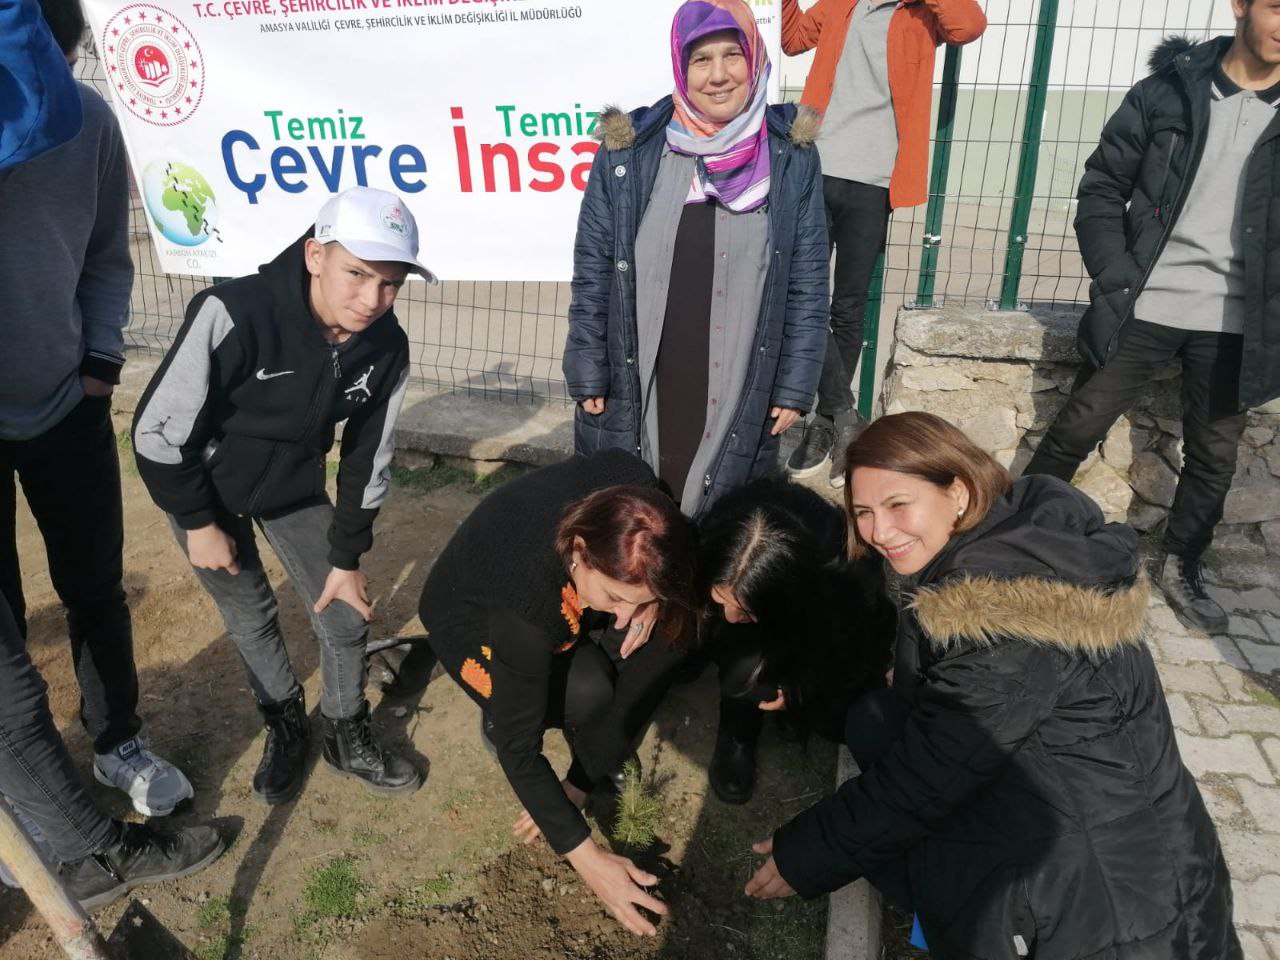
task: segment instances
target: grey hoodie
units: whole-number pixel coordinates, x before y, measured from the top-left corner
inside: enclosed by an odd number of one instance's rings
[[[126,157],[119,127],[107,104],[91,87],[79,84],[85,122],[80,133],[66,144],[0,174],[0,332],[0,440],[24,440],[40,435],[58,423],[83,397],[79,379],[84,374],[115,383],[123,362],[123,328],[127,319],[134,272],[129,250],[129,207]]]

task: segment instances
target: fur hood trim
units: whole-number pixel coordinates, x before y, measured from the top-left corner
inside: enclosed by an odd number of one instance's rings
[[[608,151],[630,148],[635,142],[636,132],[634,122],[630,114],[615,105],[607,105],[599,115],[594,136]],[[801,105],[789,130],[789,140],[798,147],[811,147],[815,142],[821,125],[822,115],[810,107]]]
[[[1110,592],[1060,581],[1031,577],[1001,580],[988,576],[964,577],[919,590],[910,606],[923,630],[929,635],[936,649],[945,650],[962,643],[991,648],[1002,638],[1014,638],[1100,659],[1122,647],[1141,644],[1145,635],[1150,586],[1144,574],[1132,584]]]
[[[1196,46],[1196,42],[1186,35],[1174,34],[1163,38],[1151,52],[1148,59],[1148,66],[1151,73],[1156,73],[1165,66],[1173,62],[1177,56],[1190,50]]]

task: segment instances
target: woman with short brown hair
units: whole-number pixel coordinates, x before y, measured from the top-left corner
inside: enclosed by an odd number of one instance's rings
[[[819,895],[866,876],[893,902],[916,911],[933,955],[941,958],[1085,957],[1215,960],[1242,957],[1231,922],[1232,902],[1226,863],[1196,783],[1181,762],[1161,684],[1145,640],[1148,585],[1139,565],[1136,534],[1127,525],[1108,523],[1090,499],[1058,479],[1034,475],[1010,483],[1004,470],[953,426],[927,413],[903,413],[876,420],[846,451],[846,496],[856,544],[879,553],[902,579],[893,687],[906,704],[901,730],[864,772],[778,830],[756,850],[773,855],[746,887],[751,896]]]

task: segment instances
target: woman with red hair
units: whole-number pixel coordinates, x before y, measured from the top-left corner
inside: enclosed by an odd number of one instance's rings
[[[693,574],[693,534],[673,501],[659,490],[653,471],[632,454],[612,449],[589,458],[578,456],[515,479],[487,497],[459,528],[435,564],[424,587],[419,610],[432,648],[446,670],[483,710],[482,729],[525,810],[515,824],[514,835],[528,843],[543,833],[557,854],[565,856],[612,914],[635,934],[654,934],[656,929],[635,907],[663,915],[666,907],[643,889],[657,878],[596,845],[580,812],[594,786],[611,778],[631,752],[633,739],[650,717],[684,653],[679,644],[690,635]],[[572,751],[572,765],[561,781],[540,748],[547,728],[562,728]]]

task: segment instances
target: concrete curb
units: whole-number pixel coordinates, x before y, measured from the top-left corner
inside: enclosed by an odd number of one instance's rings
[[[867,880],[862,879],[830,894],[825,954],[826,960],[880,960],[882,946],[882,905],[879,893]],[[838,750],[836,782],[837,788],[860,771],[846,748],[842,745]]]

